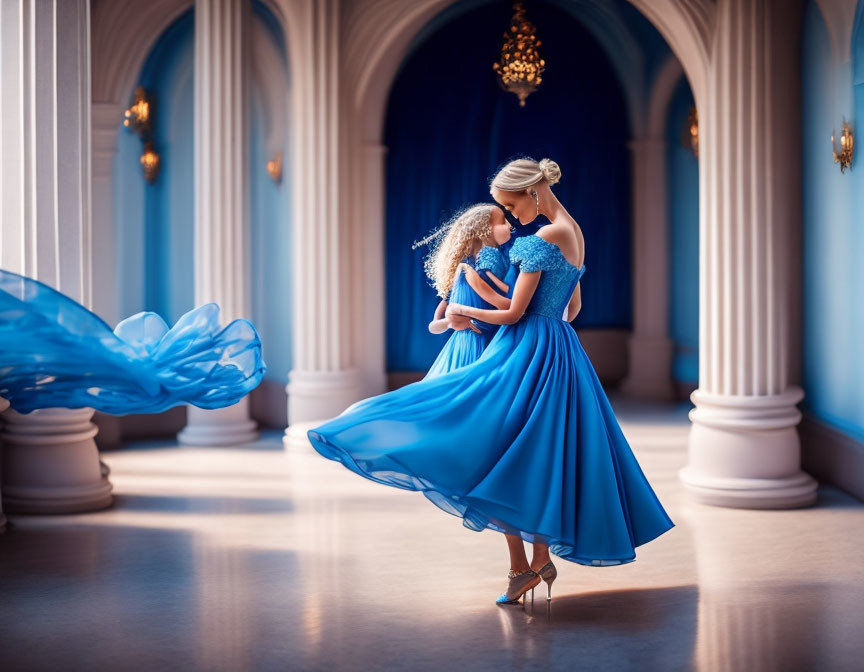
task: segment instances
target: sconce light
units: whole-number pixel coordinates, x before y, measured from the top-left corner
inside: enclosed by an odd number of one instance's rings
[[[850,167],[853,158],[854,150],[854,139],[852,130],[844,118],[842,130],[840,137],[840,150],[838,153],[834,135],[831,136],[831,140],[834,163],[840,163],[841,173],[845,173],[845,170]]]
[[[282,161],[282,152],[277,152],[273,159],[267,162],[266,166],[268,174],[275,184],[280,184],[282,179],[283,166]]]
[[[140,158],[140,162],[143,169],[146,181],[150,184],[154,183],[158,175],[161,160],[159,154],[155,152],[152,146],[152,142],[148,141],[145,145],[144,151]]]
[[[152,136],[152,124],[154,107],[152,97],[143,87],[137,86],[130,107],[125,111],[123,124],[125,128],[139,136],[143,144],[143,151],[139,159],[144,173],[145,180],[150,184],[154,183],[158,175],[161,160],[159,154],[154,150]]]
[[[124,112],[124,126],[136,134],[142,137],[148,136],[150,132],[150,102],[148,98],[147,93],[141,86],[137,86],[133,97],[133,101],[129,108]]]
[[[686,123],[682,134],[681,141],[682,145],[689,148],[693,153],[694,157],[698,158],[699,138],[698,115],[696,107],[694,105],[689,111]]]

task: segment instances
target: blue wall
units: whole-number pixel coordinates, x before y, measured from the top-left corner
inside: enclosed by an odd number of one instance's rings
[[[154,147],[161,157],[161,168],[156,182],[150,186],[145,183],[138,159],[142,150],[140,140],[121,127],[114,167],[114,196],[113,203],[116,234],[121,319],[142,310],[156,311],[171,324],[193,307],[194,281],[192,259],[193,209],[193,49],[193,15],[188,11],[160,37],[144,65],[139,82],[154,95]]]
[[[500,53],[501,37],[510,22],[510,3],[487,4],[467,11],[462,5],[452,21],[437,20],[404,62],[391,92],[384,138],[388,148],[386,261],[387,365],[389,370],[426,370],[448,336],[428,334],[426,327],[438,300],[423,273],[422,262],[426,249],[411,250],[411,245],[460,207],[478,201],[489,201],[488,182],[498,166],[517,155],[552,158],[560,164],[564,179],[554,190],[582,228],[586,237],[587,271],[582,284],[583,309],[573,326],[631,328],[630,156],[626,144],[629,134],[625,100],[606,56],[588,32],[568,13],[547,3],[533,2],[527,7],[530,18],[536,23],[547,65],[543,84],[521,109],[515,96],[499,89],[490,66]]]
[[[138,138],[120,127],[114,170],[113,208],[116,231],[117,276],[121,318],[147,309],[161,314],[170,325],[194,306],[194,97],[194,16],[191,10],[178,19],[156,42],[141,72],[140,83],[155,95],[155,146],[162,158],[160,174],[155,184],[146,185],[138,160],[142,148]],[[267,120],[258,95],[253,89],[251,108],[250,166],[252,301],[252,319],[261,336],[270,379],[285,384],[291,365],[290,238],[290,178],[287,159],[282,184],[274,184],[266,171],[267,154],[264,143]],[[263,4],[255,3],[254,21],[262,21],[270,34],[279,33],[278,24]],[[284,39],[273,36],[284,56]]]
[[[832,129],[838,132],[844,116],[860,130],[864,108],[864,31],[861,26],[864,3],[859,3],[852,48],[853,62],[841,66],[834,63],[825,24],[815,2],[810,2],[806,12],[802,59],[803,111],[803,197],[804,205],[803,280],[804,304],[803,382],[805,391],[804,408],[818,419],[860,440],[864,440],[864,302],[861,298],[862,259],[864,255],[864,172],[862,168],[860,139],[852,169],[842,176],[830,153],[829,139]]]
[[[698,384],[699,234],[699,188],[698,161],[690,149],[681,144],[682,131],[686,128],[688,114],[694,103],[692,93],[686,79],[682,77],[670,101],[666,128],[669,256],[669,334],[675,345],[672,375],[675,381]]]

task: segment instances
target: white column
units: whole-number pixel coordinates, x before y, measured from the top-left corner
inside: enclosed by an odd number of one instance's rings
[[[4,98],[0,131],[0,266],[47,283],[89,308],[92,300],[91,253],[90,21],[88,0],[0,0],[0,89]],[[111,486],[101,469],[93,437],[97,430],[90,420],[93,410],[44,409],[23,416],[9,409],[4,413],[3,448],[3,493],[7,512],[64,512],[96,509],[109,505]]]
[[[115,325],[120,320],[116,270],[115,236],[112,206],[113,162],[117,148],[117,137],[123,115],[122,107],[113,103],[93,103],[91,108],[92,128],[92,230],[93,286],[92,309],[110,325]]]
[[[385,301],[369,301],[369,287],[386,287],[386,268],[384,260],[385,238],[385,164],[387,148],[379,144],[368,143],[360,146],[359,157],[354,183],[361,193],[354,196],[353,204],[362,204],[357,213],[360,217],[350,218],[357,242],[353,255],[357,262],[352,268],[356,276],[363,279],[356,287],[353,300],[354,306],[354,319],[359,326],[360,334],[355,340],[355,358],[363,380],[362,396],[371,396],[383,393],[387,389],[386,362],[386,328]]]
[[[249,0],[195,0],[195,293],[196,305],[214,301],[220,305],[223,324],[241,317],[250,318],[248,174],[249,170],[248,141]],[[254,441],[257,437],[256,424],[249,418],[248,397],[226,409],[206,410],[189,405],[187,425],[178,437],[181,443],[199,445],[231,445]]]
[[[628,340],[628,375],[622,385],[623,392],[634,397],[666,401],[674,399],[671,372],[673,344],[668,335],[668,253],[666,191],[666,143],[662,139],[642,138],[630,142],[633,186],[633,311],[634,321],[632,334]]]
[[[784,508],[809,505],[815,500],[817,483],[800,469],[800,447],[796,426],[802,416],[796,407],[804,393],[789,381],[790,301],[797,298],[797,281],[790,273],[789,259],[796,255],[800,221],[800,138],[797,9],[780,1],[722,0],[718,5],[710,86],[700,114],[700,177],[704,198],[700,199],[700,387],[694,392],[688,464],[679,474],[690,493],[703,503],[750,508]]]
[[[293,213],[292,261],[294,272],[294,315],[293,368],[287,385],[289,426],[284,444],[308,445],[304,429],[317,422],[335,416],[359,398],[362,380],[354,361],[352,339],[361,335],[352,332],[351,295],[360,279],[353,276],[349,252],[353,240],[343,217],[353,216],[339,207],[345,192],[340,139],[340,45],[338,0],[305,0],[296,15],[303,25],[295,31],[303,42],[294,46],[301,65],[292,69],[292,106],[291,123],[294,166],[292,172]],[[375,295],[372,301],[382,301],[383,297]]]

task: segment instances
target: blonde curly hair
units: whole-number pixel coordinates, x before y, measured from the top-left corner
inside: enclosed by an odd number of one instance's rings
[[[473,205],[457,213],[445,223],[423,239],[414,243],[412,249],[428,243],[433,245],[424,260],[424,269],[441,299],[447,299],[452,288],[458,264],[470,254],[478,241],[483,244],[484,239],[492,234],[491,217],[495,204],[482,203]]]

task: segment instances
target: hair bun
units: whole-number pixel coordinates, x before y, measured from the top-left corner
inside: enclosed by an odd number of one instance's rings
[[[538,162],[538,166],[544,177],[550,186],[555,184],[560,181],[561,175],[561,171],[558,165],[555,161],[545,158]]]

